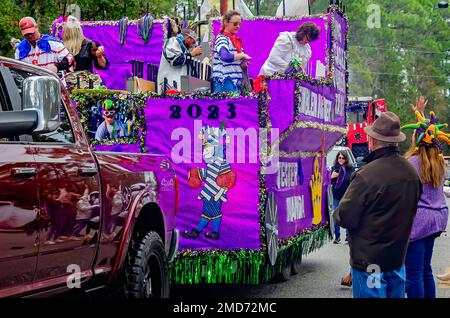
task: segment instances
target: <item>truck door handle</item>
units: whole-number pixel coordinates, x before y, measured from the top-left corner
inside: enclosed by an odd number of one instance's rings
[[[32,167],[17,167],[11,169],[11,176],[15,177],[16,178],[30,178],[36,175],[36,168]]]
[[[92,168],[82,167],[78,169],[78,173],[80,176],[89,177],[97,175],[97,173],[98,173],[96,168]]]

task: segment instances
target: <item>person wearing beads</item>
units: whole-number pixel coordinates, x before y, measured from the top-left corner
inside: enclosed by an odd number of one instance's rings
[[[344,195],[350,183],[352,172],[353,174],[354,170],[351,166],[348,159],[348,155],[343,151],[339,151],[336,157],[332,171],[331,178],[333,197],[333,207],[335,210],[338,206],[340,201]],[[335,234],[334,244],[340,244],[340,226],[337,224],[335,224],[334,232]],[[346,241],[348,241],[348,230],[346,236]]]
[[[242,24],[240,13],[236,11],[229,11],[222,17],[222,27],[220,32],[217,36],[215,41],[212,86],[213,86],[213,92],[217,93],[228,92],[241,92],[244,76],[244,72],[248,67],[248,61],[252,59],[249,55],[245,54],[241,38],[237,36],[237,34]]]
[[[441,131],[448,124],[437,124],[434,112],[430,112],[430,119],[425,118],[424,113],[427,102],[424,97],[419,97],[413,109],[418,119],[417,123],[403,126],[402,129],[415,129],[411,146],[405,156],[418,172],[423,186],[423,192],[420,197],[410,237],[405,261],[406,275],[406,293],[408,298],[436,298],[436,291],[431,264],[435,239],[446,229],[448,217],[448,208],[445,200],[444,187],[444,181],[445,163],[443,158],[441,141],[450,144],[450,134]]]
[[[164,85],[165,79],[167,79],[168,89],[174,89],[181,90],[181,76],[187,75],[187,65],[193,57],[200,56],[203,52],[202,46],[195,47],[195,45],[198,40],[198,35],[194,30],[186,28],[181,30],[181,33],[168,39],[164,44],[158,74],[158,92],[160,93],[164,91]]]
[[[15,55],[15,59],[23,62],[28,63],[45,68],[55,73],[62,71],[72,71],[73,69],[74,59],[72,55],[60,40],[49,35],[40,33],[38,25],[33,17],[25,17],[20,20],[19,25],[24,39],[16,46]]]

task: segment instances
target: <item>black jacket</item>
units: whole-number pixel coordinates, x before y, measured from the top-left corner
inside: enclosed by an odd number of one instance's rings
[[[339,200],[341,200],[345,193],[350,183],[352,174],[353,174],[354,170],[352,167],[348,167],[340,168],[335,166],[332,171],[335,171],[339,173],[339,177],[331,179],[332,186],[333,198],[335,198]],[[337,183],[337,182],[339,178],[341,182]],[[340,179],[342,178],[343,180]]]
[[[417,208],[418,201],[422,192],[422,187],[420,179],[416,171],[408,161],[400,155],[397,147],[387,147],[372,152],[366,159],[367,164],[353,174],[352,181],[334,214],[335,221],[343,227],[349,229],[350,263],[353,268],[366,272],[368,266],[372,264],[380,267],[382,272],[399,269],[404,263],[409,238]]]
[[[84,39],[80,51],[76,56],[74,56],[76,64],[75,71],[81,71],[86,70],[92,73],[93,71],[93,63],[97,70],[104,70],[109,68],[110,64],[108,60],[105,55],[106,64],[105,67],[101,67],[98,63],[97,58],[95,53],[97,49],[100,45],[93,41],[88,40]]]

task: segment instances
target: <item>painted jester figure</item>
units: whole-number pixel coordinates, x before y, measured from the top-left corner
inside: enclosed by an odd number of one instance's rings
[[[204,228],[211,222],[213,229],[212,233],[206,232],[205,237],[213,239],[219,239],[219,231],[222,218],[222,203],[227,201],[227,191],[236,185],[236,175],[231,169],[230,165],[225,158],[225,148],[222,140],[228,143],[229,139],[224,128],[224,122],[220,128],[208,126],[203,127],[199,136],[202,141],[203,147],[203,156],[207,165],[206,168],[199,168],[195,167],[190,170],[188,176],[188,184],[194,189],[199,188],[204,180],[204,185],[198,199],[203,201],[202,212],[198,226],[190,231],[184,231],[183,237],[188,238],[197,238]]]

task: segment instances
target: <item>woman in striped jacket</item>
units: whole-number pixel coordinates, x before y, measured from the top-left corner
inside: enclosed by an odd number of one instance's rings
[[[247,61],[251,59],[250,55],[245,54],[243,49],[242,40],[237,35],[242,23],[241,17],[238,11],[228,11],[223,17],[222,28],[219,35],[216,37],[214,53],[213,76],[213,92],[240,92],[243,81],[243,74],[247,67]]]

